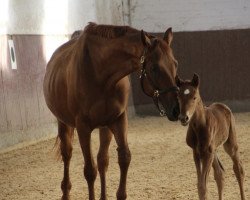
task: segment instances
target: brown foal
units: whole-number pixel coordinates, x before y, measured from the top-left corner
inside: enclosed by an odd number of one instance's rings
[[[119,187],[117,191],[117,199],[123,200],[127,197],[126,190],[127,174],[131,156],[127,140],[127,130],[128,124],[126,107],[127,107],[130,84],[127,76],[131,73],[142,69],[142,76],[141,83],[144,91],[154,99],[158,106],[160,104],[164,107],[164,112],[170,120],[177,120],[179,113],[177,95],[177,87],[175,81],[177,66],[170,46],[173,36],[171,28],[166,31],[163,39],[149,35],[143,31],[139,31],[127,26],[121,26],[99,25],[91,23],[82,31],[76,32],[70,41],[64,44],[55,51],[47,66],[44,81],[44,94],[47,105],[58,121],[58,140],[64,165],[64,176],[61,184],[61,188],[63,193],[62,200],[68,200],[71,187],[69,172],[70,161],[72,154],[72,140],[75,128],[76,128],[84,159],[84,173],[88,186],[90,200],[95,200],[94,185],[98,169],[101,181],[101,200],[107,199],[106,194],[106,173],[109,162],[108,150],[113,134],[117,144],[118,160],[120,168],[120,180]],[[91,133],[95,128],[99,128],[100,145],[97,160],[98,167],[96,167],[91,148]]]
[[[231,111],[226,105],[219,103],[215,103],[207,107],[205,107],[200,96],[199,89],[199,75],[194,74],[192,81],[183,81],[177,75],[176,82],[180,89],[178,96],[180,111],[179,119],[184,126],[189,124],[187,132],[186,142],[193,150],[193,155],[197,171],[198,183],[198,192],[200,200],[207,200],[207,182],[209,173],[212,166],[214,170],[214,177],[217,184],[219,196],[219,200],[222,200],[224,181],[224,169],[216,153],[218,147],[223,144],[225,150],[231,158],[233,162],[233,168],[240,188],[241,200],[245,200],[244,187],[243,188],[245,174],[239,156],[238,143],[237,145],[235,126],[235,120]]]

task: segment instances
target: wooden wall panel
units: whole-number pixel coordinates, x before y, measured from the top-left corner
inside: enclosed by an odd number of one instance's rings
[[[210,102],[216,101],[229,102],[234,111],[238,111],[238,104],[241,105],[240,111],[250,111],[250,41],[250,29],[245,29],[241,30],[232,30],[210,31],[186,32],[180,32],[174,33],[174,40],[172,45],[175,56],[179,63],[178,72],[183,79],[191,79],[194,72],[199,73],[201,80],[201,94],[205,101]],[[137,74],[133,74],[131,77],[133,88],[132,87],[134,104],[136,105],[151,104],[152,100],[144,95],[141,91]],[[163,36],[159,32],[158,36]]]

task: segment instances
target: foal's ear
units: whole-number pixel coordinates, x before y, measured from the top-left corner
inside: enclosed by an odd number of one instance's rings
[[[199,75],[195,73],[194,74],[192,80],[192,84],[194,87],[198,87],[200,82],[199,79]]]
[[[165,40],[170,46],[173,39],[172,27],[171,29],[171,27],[167,29],[164,35],[163,40]]]
[[[185,82],[181,79],[180,79],[178,75],[176,75],[175,80],[177,87],[179,87]]]
[[[151,40],[147,33],[142,30],[141,31],[141,38],[142,42],[145,47],[150,47],[152,44]]]

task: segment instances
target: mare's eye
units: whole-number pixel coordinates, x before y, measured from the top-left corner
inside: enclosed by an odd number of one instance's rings
[[[193,100],[196,100],[196,97],[193,97]]]
[[[154,65],[151,69],[153,72],[157,72],[159,69],[158,65]]]

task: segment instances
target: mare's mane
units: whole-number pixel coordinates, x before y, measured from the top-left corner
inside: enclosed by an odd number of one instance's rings
[[[135,29],[128,26],[123,26],[105,25],[98,25],[92,22],[91,22],[85,27],[84,32],[85,33],[96,35],[104,38],[111,39],[112,39],[124,36],[127,33],[135,33],[139,31]]]

